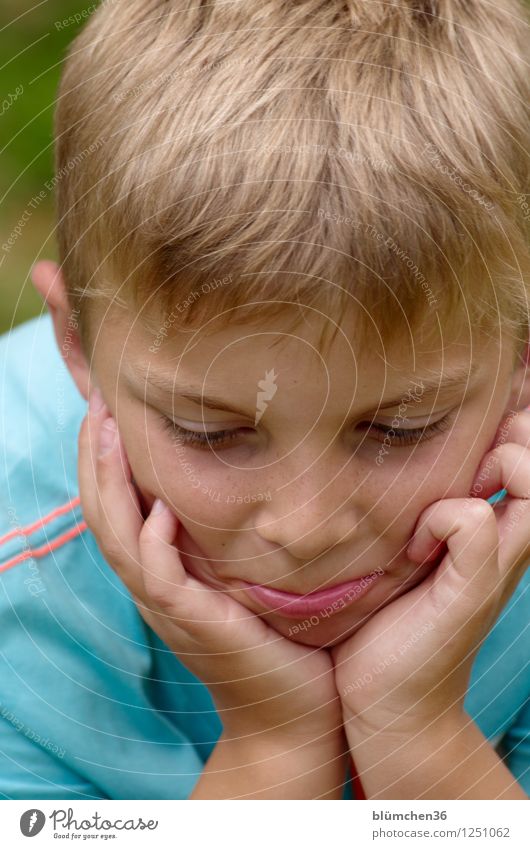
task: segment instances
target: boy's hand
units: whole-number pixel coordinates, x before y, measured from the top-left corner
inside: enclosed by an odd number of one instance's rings
[[[226,593],[213,589],[191,576],[184,568],[176,543],[179,521],[167,507],[144,520],[123,445],[118,435],[111,450],[98,458],[98,438],[110,411],[104,406],[97,412],[89,411],[80,430],[78,471],[83,514],[107,561],[129,589],[142,617],[180,659],[209,689],[221,716],[225,738],[257,734],[275,741],[284,740],[287,748],[296,748],[298,743],[329,741],[330,737],[343,739],[341,707],[335,685],[332,660],[328,652],[306,648],[287,640]]]
[[[438,562],[425,580],[376,614],[356,634],[332,650],[336,671],[337,688],[342,700],[348,736],[356,735],[359,740],[382,730],[406,734],[417,731],[443,715],[455,718],[464,715],[463,704],[475,655],[530,563],[530,412],[524,410],[513,419],[509,433],[510,442],[496,447],[485,455],[475,477],[485,485],[480,494],[486,499],[504,487],[508,494],[496,507],[478,498],[458,498],[441,500],[429,506],[420,516],[408,554],[417,564],[432,559]],[[447,551],[440,561],[446,543]]]

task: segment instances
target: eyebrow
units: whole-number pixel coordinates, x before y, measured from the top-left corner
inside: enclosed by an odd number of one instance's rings
[[[408,393],[417,394],[418,390],[423,387],[420,397],[422,401],[430,399],[437,394],[461,391],[468,387],[471,378],[475,376],[480,367],[476,361],[472,366],[456,366],[433,379],[432,372],[416,376],[406,385],[398,396],[380,403],[377,410],[394,407],[406,401]],[[161,374],[153,373],[142,365],[138,365],[135,370],[136,374],[145,379],[147,383],[146,388],[155,390],[164,395],[178,396],[181,400],[186,400],[208,409],[236,414],[246,418],[253,418],[255,414],[231,404],[220,396],[206,395],[193,389],[189,391],[184,387],[176,384],[174,377]]]

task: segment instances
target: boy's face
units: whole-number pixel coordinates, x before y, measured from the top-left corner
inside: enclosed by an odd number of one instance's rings
[[[323,326],[311,312],[295,331],[283,329],[276,321],[257,327],[234,325],[207,336],[188,331],[157,339],[116,310],[108,314],[98,332],[90,368],[117,423],[145,509],[149,509],[155,496],[163,498],[180,520],[178,543],[186,569],[211,586],[227,592],[291,640],[317,646],[337,644],[363,625],[374,612],[423,580],[434,565],[419,567],[406,557],[406,548],[422,510],[439,499],[468,496],[483,455],[491,448],[506,414],[514,362],[514,343],[472,345],[469,339],[415,342],[403,338],[402,348],[356,347],[354,327],[346,322],[323,357],[316,346]],[[384,570],[367,593],[345,606],[337,602],[328,616],[288,615],[257,601],[241,582],[263,585],[299,595],[318,591]],[[224,441],[198,448],[170,431],[168,417],[189,431],[229,431]],[[447,417],[446,426],[421,436],[412,432],[408,444],[391,443],[381,428],[418,429]],[[459,368],[464,375],[463,385],[426,393],[427,377],[436,381]],[[215,410],[183,396],[193,394],[218,398]],[[156,387],[164,379],[167,390]]]

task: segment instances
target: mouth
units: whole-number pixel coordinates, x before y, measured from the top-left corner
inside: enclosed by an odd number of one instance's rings
[[[310,616],[327,617],[339,612],[363,597],[369,590],[385,573],[381,571],[373,572],[366,576],[314,592],[303,595],[294,594],[260,585],[240,581],[247,593],[270,613],[276,613],[291,618],[297,618]]]

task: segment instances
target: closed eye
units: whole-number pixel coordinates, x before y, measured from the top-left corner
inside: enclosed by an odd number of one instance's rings
[[[236,439],[243,438],[247,432],[255,432],[249,427],[241,427],[216,431],[194,431],[182,427],[166,416],[162,415],[162,424],[167,431],[181,443],[200,450],[215,448],[228,445]],[[380,442],[390,439],[392,445],[405,446],[426,442],[438,433],[444,432],[450,427],[452,415],[448,414],[435,423],[412,429],[396,428],[378,423],[362,422],[361,424],[369,427],[383,438],[376,440]]]

